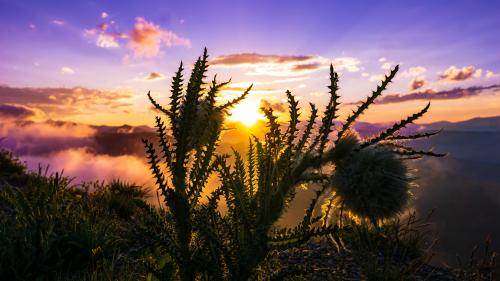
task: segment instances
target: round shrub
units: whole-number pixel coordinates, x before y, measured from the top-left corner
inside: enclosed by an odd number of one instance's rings
[[[408,168],[403,161],[387,148],[379,147],[369,147],[353,153],[348,157],[337,164],[335,172],[331,178],[331,183],[337,195],[340,202],[344,207],[347,210],[358,216],[371,219],[374,223],[381,219],[392,217],[404,210],[410,198],[410,177],[408,172]]]

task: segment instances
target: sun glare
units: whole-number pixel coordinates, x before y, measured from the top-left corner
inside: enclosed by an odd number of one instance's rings
[[[259,120],[264,118],[263,114],[259,112],[260,108],[260,100],[245,100],[236,106],[231,110],[231,114],[229,118],[230,120],[240,122],[247,126],[251,126],[255,124]]]

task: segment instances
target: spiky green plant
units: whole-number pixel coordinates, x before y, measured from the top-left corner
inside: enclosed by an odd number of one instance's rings
[[[344,207],[362,216],[368,216],[375,220],[393,215],[399,211],[408,199],[408,181],[404,159],[420,157],[424,155],[441,156],[432,152],[416,151],[395,141],[425,137],[429,134],[403,136],[398,131],[422,116],[428,110],[429,104],[421,111],[396,124],[379,135],[364,141],[357,139],[351,127],[354,123],[386,88],[396,74],[398,67],[392,70],[377,88],[346,120],[339,129],[334,128],[334,122],[338,116],[339,101],[338,88],[338,74],[330,67],[329,101],[318,124],[318,110],[314,104],[310,104],[311,112],[303,131],[299,133],[300,111],[296,97],[287,91],[290,121],[283,130],[271,108],[264,108],[268,130],[263,140],[251,137],[246,158],[234,151],[234,165],[228,164],[229,155],[222,155],[216,152],[226,111],[249,94],[252,85],[238,98],[225,104],[217,104],[216,99],[221,88],[229,82],[217,83],[215,77],[208,87],[204,80],[208,65],[207,49],[196,62],[186,86],[183,82],[182,63],[173,79],[169,107],[163,107],[147,93],[155,108],[166,116],[171,129],[168,129],[161,117],[155,117],[159,143],[158,149],[148,140],[143,140],[153,175],[166,207],[158,212],[158,221],[165,224],[158,234],[178,266],[181,280],[246,280],[254,276],[255,270],[271,250],[291,247],[302,244],[314,236],[336,233],[339,226],[328,221],[328,211],[317,216],[313,211],[322,201],[322,195],[333,190]],[[275,224],[295,195],[296,186],[304,182],[321,184],[299,225],[294,228],[278,228]],[[214,172],[220,177],[220,185],[207,196],[207,180]],[[366,206],[367,195],[357,196],[360,191],[376,198]],[[227,212],[221,213],[218,207],[222,204],[227,205]],[[386,176],[383,166],[391,170],[394,175]],[[326,167],[334,167],[333,172],[325,173]],[[377,165],[377,171],[364,170]],[[205,203],[200,198],[205,194],[207,198]],[[397,204],[393,208],[386,204]]]

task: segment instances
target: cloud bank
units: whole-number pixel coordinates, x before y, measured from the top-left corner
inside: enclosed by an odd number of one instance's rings
[[[132,96],[132,93],[118,90],[114,91],[98,90],[80,87],[68,88],[40,88],[28,87],[22,88],[0,85],[0,105],[3,105],[3,112],[13,111],[13,108],[7,108],[10,106],[24,107],[26,110],[37,111],[36,116],[67,116],[69,114],[76,114],[86,112],[94,112],[100,108],[104,107],[108,110],[127,108],[130,106],[129,100]]]

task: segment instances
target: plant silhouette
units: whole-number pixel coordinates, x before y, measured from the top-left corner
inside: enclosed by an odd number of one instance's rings
[[[208,64],[207,50],[197,59],[188,81],[184,86],[182,62],[173,79],[169,107],[162,106],[148,94],[149,99],[157,110],[166,116],[169,128],[161,117],[155,117],[159,147],[144,139],[151,170],[166,207],[161,212],[161,220],[165,225],[161,238],[178,267],[181,280],[245,280],[255,277],[257,267],[273,249],[283,249],[302,244],[312,237],[338,233],[340,227],[327,219],[333,206],[341,206],[356,215],[369,218],[375,224],[382,219],[392,217],[403,210],[409,198],[410,179],[404,160],[426,156],[443,156],[429,151],[416,151],[401,141],[431,136],[437,132],[404,136],[399,134],[400,130],[426,113],[430,104],[417,113],[395,124],[378,135],[366,140],[360,140],[353,131],[352,125],[382,93],[398,71],[397,65],[372,94],[351,113],[339,129],[334,129],[334,122],[338,117],[339,100],[338,87],[338,74],[330,67],[329,101],[321,117],[315,105],[310,103],[310,115],[303,130],[299,130],[300,107],[294,95],[287,90],[289,120],[285,127],[280,125],[271,108],[264,108],[268,130],[263,140],[251,137],[246,157],[233,149],[233,156],[217,153],[224,119],[228,110],[246,97],[251,91],[252,85],[238,98],[223,104],[217,104],[217,95],[230,81],[219,83],[214,78],[208,86],[205,81]],[[318,183],[320,187],[304,214],[302,222],[294,228],[279,228],[275,224],[295,195],[295,188],[302,183]],[[220,179],[220,185],[204,199],[200,198],[207,194],[207,180],[215,173]],[[314,209],[324,201],[333,205],[321,214],[315,214]],[[222,214],[218,208],[220,204],[225,204],[228,210]],[[231,156],[235,160],[232,166],[228,161]],[[333,200],[323,200],[326,193]]]

